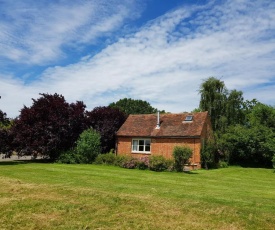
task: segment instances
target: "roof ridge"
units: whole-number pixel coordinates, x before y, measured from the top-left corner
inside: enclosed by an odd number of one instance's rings
[[[208,113],[208,111],[202,111],[200,112],[189,112],[175,113],[160,113],[160,115],[178,115],[193,114],[191,115],[197,114]],[[148,114],[128,114],[133,116],[148,115],[157,115],[157,113],[152,113]]]

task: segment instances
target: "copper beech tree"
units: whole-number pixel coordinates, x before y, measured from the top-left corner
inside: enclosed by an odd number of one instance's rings
[[[127,117],[127,115],[119,109],[117,108],[108,107],[102,106],[104,107],[97,107],[95,108],[91,111],[86,113],[88,124],[89,126],[99,132],[101,136],[101,145],[102,153],[106,153],[115,148],[115,145],[116,139],[115,135],[118,130],[125,121]]]
[[[57,158],[61,151],[65,151],[73,147],[74,147],[76,141],[79,136],[87,127],[85,116],[85,106],[83,102],[79,101],[70,104],[66,102],[63,96],[56,93],[52,95],[48,94],[40,94],[41,97],[37,99],[32,99],[33,103],[32,106],[28,107],[24,106],[20,113],[19,117],[15,119],[14,124],[12,127],[12,131],[14,138],[15,149],[18,151],[24,151],[26,154],[37,153],[48,156],[53,160]]]

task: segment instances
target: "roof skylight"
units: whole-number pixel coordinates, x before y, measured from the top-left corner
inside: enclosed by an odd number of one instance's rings
[[[192,121],[193,120],[193,116],[191,115],[189,115],[185,117],[185,121]]]

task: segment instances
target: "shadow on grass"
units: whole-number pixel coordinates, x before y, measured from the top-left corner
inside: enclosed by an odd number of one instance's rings
[[[200,174],[198,172],[193,170],[194,171],[185,171],[182,173],[193,175]]]
[[[15,165],[24,164],[39,163],[52,163],[52,162],[46,159],[37,159],[33,160],[20,160],[4,161],[0,161],[0,166],[3,165]]]

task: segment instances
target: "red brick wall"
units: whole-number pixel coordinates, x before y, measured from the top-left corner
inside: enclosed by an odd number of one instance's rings
[[[167,138],[151,138],[151,154],[133,153],[131,153],[131,150],[132,138],[119,137],[117,143],[117,154],[120,155],[131,155],[136,157],[140,157],[148,155],[162,155],[166,158],[171,160],[174,146],[189,146],[193,151],[193,155],[191,161],[192,164],[198,164],[198,167],[200,167],[201,160],[200,158],[201,140],[198,138],[183,139]]]
[[[131,155],[131,148],[132,142],[132,138],[124,137],[118,137],[117,144],[117,151],[116,151],[118,155]]]

